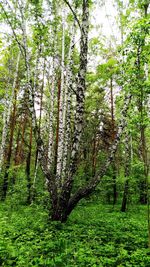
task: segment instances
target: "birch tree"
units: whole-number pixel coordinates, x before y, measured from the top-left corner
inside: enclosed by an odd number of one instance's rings
[[[59,109],[59,118],[58,137],[58,141],[57,160],[57,164],[56,171],[58,190],[60,190],[61,183],[62,165],[63,152],[64,126],[65,123],[63,119],[64,115],[64,93],[65,95],[64,80],[65,62],[65,50],[64,52],[65,46],[65,8],[62,12],[62,49],[61,68],[61,75],[60,86],[60,90]]]
[[[42,16],[40,22],[41,27],[45,22],[48,34],[41,44],[46,52],[44,60],[46,65],[46,71],[50,66],[50,74],[48,78],[50,98],[48,99],[49,113],[48,131],[43,134],[40,128],[39,119],[41,120],[41,128],[43,123],[41,117],[46,117],[43,109],[39,118],[37,117],[36,102],[36,89],[33,81],[36,74],[36,69],[38,64],[32,62],[38,61],[35,57],[34,53],[37,48],[37,43],[36,48],[33,53],[31,46],[31,41],[32,37],[28,33],[29,28],[32,33],[32,24],[28,16],[28,9],[32,3],[20,1],[16,3],[15,8],[17,8],[17,29],[15,28],[10,16],[7,16],[8,8],[3,8],[6,20],[12,31],[12,34],[22,54],[24,61],[24,76],[22,80],[23,85],[22,88],[26,97],[26,105],[32,122],[30,136],[30,147],[28,151],[28,159],[31,158],[32,139],[36,143],[38,154],[38,160],[44,175],[50,196],[51,208],[50,212],[52,220],[65,222],[72,211],[81,199],[90,195],[96,188],[102,179],[113,160],[124,129],[127,125],[128,110],[132,97],[134,93],[133,86],[135,86],[135,76],[132,69],[137,70],[135,64],[136,56],[131,61],[131,51],[133,47],[135,52],[134,40],[126,49],[126,57],[123,63],[125,68],[123,80],[124,85],[121,99],[123,103],[119,117],[116,134],[113,132],[113,138],[104,161],[99,170],[96,165],[96,156],[101,151],[95,152],[95,146],[93,152],[93,160],[94,170],[86,184],[81,181],[81,185],[78,189],[74,187],[76,175],[78,170],[80,156],[82,152],[82,143],[85,127],[85,108],[87,64],[88,53],[89,13],[91,1],[87,0],[79,1],[78,8],[82,7],[82,10],[77,10],[66,0],[60,5],[69,12],[62,16],[62,11],[58,8],[58,17],[56,22],[58,25],[58,31],[54,30],[55,25],[51,24],[55,18],[51,13],[47,24],[47,17]],[[80,36],[75,36],[76,31],[74,25],[71,36],[67,37],[69,26],[67,27],[68,14],[72,16],[76,26],[80,32]],[[73,68],[75,63],[74,53],[75,49],[75,37],[80,38],[80,43],[76,48],[79,63],[75,72]],[[43,90],[41,92],[40,106],[44,107],[43,103],[44,101]],[[28,177],[30,192],[30,173],[28,164],[26,171]],[[67,38],[69,39],[69,51],[67,55],[68,47],[65,47],[67,43]],[[112,112],[112,124],[114,124],[114,109]],[[15,2],[11,1],[10,11]],[[45,78],[45,72],[43,72],[43,81]],[[46,8],[42,4],[41,9]],[[129,42],[135,39],[129,38]],[[49,48],[50,44],[55,47]],[[36,79],[39,80],[40,73]],[[74,110],[71,112],[72,106]],[[60,34],[60,27],[62,30]]]
[[[74,18],[74,23],[73,23],[71,39],[69,51],[68,60],[67,70],[66,77],[66,87],[65,94],[64,113],[64,125],[66,120],[65,134],[64,141],[64,149],[63,147],[64,153],[63,157],[62,176],[64,176],[65,178],[69,157],[69,145],[71,141],[71,103],[73,90],[73,86],[74,82],[72,66],[73,66],[73,54],[75,42],[75,34],[76,22]]]
[[[1,173],[3,163],[4,153],[6,145],[6,140],[8,132],[8,125],[10,121],[10,117],[12,109],[13,102],[14,98],[15,91],[17,79],[18,78],[18,74],[20,58],[20,52],[19,52],[17,60],[15,73],[14,77],[14,81],[13,83],[11,95],[10,99],[9,100],[8,89],[7,87],[6,91],[5,104],[3,118],[3,122],[2,139],[0,149],[0,171]]]

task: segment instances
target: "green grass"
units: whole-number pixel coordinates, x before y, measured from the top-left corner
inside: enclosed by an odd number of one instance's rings
[[[137,208],[130,207],[130,211],[126,213],[121,213],[118,206],[114,210],[109,206],[105,206],[98,203],[93,204],[82,202],[71,215],[67,223],[63,224],[51,222],[48,222],[48,216],[46,211],[40,206],[33,205],[29,207],[23,206],[10,206],[1,203],[0,208],[0,266],[16,266],[20,267],[37,266],[53,266],[57,267],[62,266],[73,267],[71,266],[82,267],[109,266],[113,267],[120,266],[125,266],[150,267],[150,252],[147,247],[147,232],[146,207],[141,206]]]

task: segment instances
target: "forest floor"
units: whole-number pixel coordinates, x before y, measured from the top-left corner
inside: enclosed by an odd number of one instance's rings
[[[48,213],[39,205],[23,206],[17,205],[11,206],[0,202],[0,266],[14,266],[23,267],[34,266],[73,267],[71,266],[82,267],[125,266],[150,267],[150,251],[147,247],[147,228],[146,207],[141,206],[135,207],[131,207],[127,213],[121,213],[118,205],[114,209],[110,206],[97,203],[83,202],[73,212],[66,224],[48,222]]]

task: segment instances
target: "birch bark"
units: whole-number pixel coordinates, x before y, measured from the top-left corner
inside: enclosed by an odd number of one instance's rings
[[[41,49],[41,47],[40,47],[37,52],[36,59],[35,69],[34,82],[34,84],[33,89],[34,95],[36,91],[38,86],[39,71],[38,69],[39,65],[39,61]],[[34,172],[33,188],[33,191],[35,191],[35,185],[37,177],[37,173],[39,164],[39,152],[37,147],[36,149],[35,165]],[[34,193],[32,194],[34,195]],[[34,196],[32,197],[34,198]]]
[[[42,119],[43,103],[44,88],[45,82],[45,66],[46,68],[45,58],[44,60],[42,68],[43,66],[43,75],[41,84],[37,86],[39,75],[38,70],[39,60],[37,60],[36,65],[36,70],[37,70],[36,72],[34,84],[34,88],[33,89],[35,95],[36,93],[37,87],[40,87],[40,106],[39,121],[38,126],[39,130],[39,134],[41,137],[41,127]],[[33,187],[33,191],[35,191],[35,185],[37,177],[37,173],[39,165],[39,150],[37,146],[36,150],[35,165],[34,174]],[[40,57],[40,54],[39,55]]]
[[[89,19],[89,2],[88,0],[84,0],[83,3],[82,23],[81,28],[80,50],[80,66],[79,68],[76,95],[76,109],[74,126],[73,143],[71,154],[70,164],[69,169],[68,176],[66,180],[64,182],[63,188],[63,192],[67,195],[65,199],[69,199],[73,182],[73,176],[76,170],[76,163],[79,150],[79,148],[82,132],[83,127],[84,105],[85,94],[86,86],[85,81],[86,77],[87,65],[88,41]]]
[[[69,169],[69,174],[67,178],[63,183],[61,193],[58,199],[55,207],[53,210],[52,219],[55,220],[64,221],[66,220],[69,213],[68,212],[68,201],[69,201],[73,183],[73,178],[74,180],[73,174],[75,173],[76,169],[76,164],[77,156],[79,151],[79,147],[82,133],[83,126],[84,104],[85,93],[86,85],[85,83],[87,66],[88,41],[89,17],[89,0],[83,0],[83,4],[81,32],[80,47],[80,65],[78,74],[78,78],[76,94],[77,102],[76,106],[76,110],[74,126],[74,131],[73,146],[71,154],[71,159]]]
[[[58,149],[57,154],[58,152],[57,159],[57,167],[56,171],[57,181],[58,190],[60,190],[61,184],[62,165],[63,151],[63,147],[64,129],[64,125],[63,116],[64,112],[63,108],[64,102],[64,78],[65,64],[64,59],[65,61],[65,10],[63,10],[62,19],[62,51],[61,68],[61,88],[60,95],[59,112],[59,132],[58,145]]]
[[[15,92],[16,82],[17,82],[19,66],[20,58],[21,53],[19,52],[18,54],[16,68],[15,74],[14,76],[14,80],[12,88],[11,96],[9,100],[9,104],[7,104],[7,102],[8,94],[6,97],[5,107],[3,119],[3,125],[2,138],[0,150],[0,172],[2,169],[3,161],[4,157],[4,153],[6,144],[6,140],[8,131],[8,124],[10,120],[10,118],[13,102]]]
[[[64,142],[63,151],[63,162],[62,171],[63,181],[61,182],[64,182],[65,177],[67,173],[67,163],[69,159],[69,148],[71,140],[70,138],[71,132],[71,103],[73,87],[74,82],[72,66],[73,66],[73,54],[75,42],[75,20],[72,29],[72,36],[71,40],[70,45],[68,60],[67,72],[66,81],[66,89],[65,93],[64,110],[64,125],[66,125],[65,132]]]
[[[57,67],[55,56],[56,53],[55,48],[56,44],[55,39],[55,35],[54,37],[54,50],[53,61],[52,74],[52,78],[50,92],[50,106],[49,123],[49,132],[48,149],[48,169],[51,169],[53,161],[54,161],[54,155],[53,151],[54,139],[53,129],[54,115],[54,111],[55,89],[56,84],[55,83],[55,79],[56,65]]]
[[[22,27],[22,35],[23,41],[24,55],[26,70],[26,80],[27,80],[25,88],[25,93],[27,96],[28,101],[27,105],[29,110],[32,121],[32,126],[39,153],[39,161],[41,162],[41,166],[44,174],[47,176],[47,165],[45,159],[45,149],[43,141],[41,137],[37,121],[35,107],[34,105],[35,101],[35,93],[33,87],[32,89],[31,80],[31,74],[29,58],[29,52],[27,42],[26,22],[25,16],[24,13],[28,2],[23,3],[23,1],[21,1],[20,10],[22,22],[21,29]]]
[[[111,107],[111,113],[112,129],[112,139],[114,142],[115,136],[115,125],[114,110],[114,102],[113,87],[113,76],[111,76],[110,81],[110,91]],[[117,190],[116,175],[116,171],[115,158],[114,156],[114,160],[112,162],[113,179],[113,205],[115,205],[117,201]]]

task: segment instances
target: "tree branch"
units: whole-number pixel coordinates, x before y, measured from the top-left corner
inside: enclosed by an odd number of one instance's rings
[[[117,149],[120,139],[124,129],[126,126],[126,122],[127,112],[129,105],[131,101],[132,95],[130,94],[126,96],[124,102],[124,107],[121,113],[122,115],[122,119],[121,117],[118,129],[118,132],[114,141],[109,150],[109,154],[102,168],[98,171],[94,177],[92,177],[88,184],[84,187],[78,189],[78,190],[70,199],[68,205],[68,216],[69,214],[81,199],[85,197],[90,195],[95,189],[100,182],[102,178],[105,174],[113,159]]]
[[[24,52],[26,52],[24,50],[26,49],[24,47],[18,39],[17,35],[12,25],[11,21],[10,21],[6,11],[3,5],[2,4],[1,2],[0,5],[6,17],[6,19],[12,31],[14,38],[18,45],[23,56],[24,56]]]
[[[68,1],[66,0],[63,1],[68,5],[68,6],[72,13],[80,29],[82,32],[82,28],[78,18],[77,17],[75,12]]]

